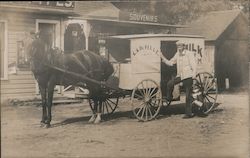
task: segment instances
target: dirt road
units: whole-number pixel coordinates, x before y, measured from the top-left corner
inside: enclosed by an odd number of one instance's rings
[[[23,106],[3,105],[1,108],[1,134],[2,158],[25,157],[23,158],[36,157],[44,157],[48,158],[65,157],[69,158],[72,157],[232,157],[243,158],[248,157],[249,141],[248,133],[249,120],[248,97],[247,93],[239,93],[235,94],[220,94],[218,97],[219,107],[206,118],[195,117],[191,119],[182,119],[185,104],[177,102],[170,105],[167,113],[162,113],[157,120],[146,122],[139,122],[134,118],[130,110],[130,106],[126,100],[121,101],[117,110],[113,117],[97,125],[87,124],[90,114],[89,106],[80,104],[60,105],[54,106],[53,111],[52,129],[40,128],[41,107],[33,106]]]

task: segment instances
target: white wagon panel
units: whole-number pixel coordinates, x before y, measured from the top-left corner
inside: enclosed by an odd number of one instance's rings
[[[161,45],[162,42],[171,41],[181,41],[185,43],[186,47],[189,51],[193,51],[196,53],[198,61],[197,60],[198,66],[198,72],[207,72],[211,73],[211,62],[212,61],[210,53],[205,52],[204,42],[204,38],[200,36],[187,35],[171,34],[142,34],[140,35],[127,35],[113,36],[113,38],[121,39],[130,41],[130,62],[124,63],[119,63],[119,75],[117,75],[119,79],[119,88],[124,89],[131,90],[141,81],[145,79],[151,79],[155,81],[160,85],[161,79],[161,61],[160,57]]]

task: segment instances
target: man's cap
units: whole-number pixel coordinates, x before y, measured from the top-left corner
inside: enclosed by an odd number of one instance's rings
[[[183,45],[181,46],[185,45],[185,43],[181,41],[178,41],[177,40],[176,45]]]

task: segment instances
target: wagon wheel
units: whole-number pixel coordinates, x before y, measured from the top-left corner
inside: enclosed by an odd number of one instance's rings
[[[198,73],[196,76],[196,82],[194,86],[196,86],[198,87],[201,94],[198,99],[200,101],[203,103],[202,107],[200,108],[200,112],[205,113],[203,114],[208,114],[214,107],[216,103],[218,92],[217,88],[217,84],[216,80],[212,74],[205,72],[201,72],[203,73]]]
[[[113,114],[116,109],[118,105],[119,99],[119,97],[115,98],[107,98],[103,100],[105,101],[102,101],[102,114]],[[94,111],[94,101],[91,99],[89,99],[89,103],[92,111]]]
[[[133,90],[131,97],[131,103],[133,112],[136,117],[141,121],[147,121],[151,120],[156,117],[159,112],[162,105],[162,95],[160,86],[154,81],[150,79],[146,79],[137,84],[137,85]]]

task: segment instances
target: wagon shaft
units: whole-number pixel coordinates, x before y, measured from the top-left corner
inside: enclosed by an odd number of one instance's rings
[[[93,83],[98,85],[104,88],[106,87],[107,88],[114,90],[118,92],[123,93],[123,91],[121,89],[110,86],[105,83],[107,82],[102,81],[98,81],[90,78],[85,75],[83,75],[73,72],[71,72],[67,70],[54,66],[50,65],[45,65],[47,66],[58,71],[62,72],[66,74],[71,75],[75,77],[79,78],[87,82]]]

